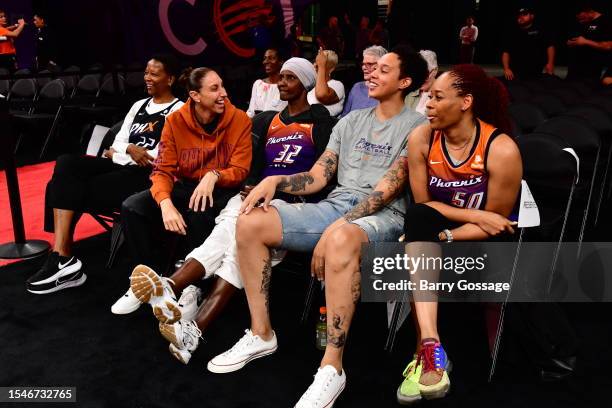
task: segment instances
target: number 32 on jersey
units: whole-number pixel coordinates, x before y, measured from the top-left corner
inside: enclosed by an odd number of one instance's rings
[[[302,146],[298,145],[288,144],[283,144],[283,149],[273,161],[275,163],[281,163],[290,164],[294,162],[296,156],[301,152]]]

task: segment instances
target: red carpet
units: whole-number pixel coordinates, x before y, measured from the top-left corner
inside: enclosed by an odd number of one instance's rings
[[[53,243],[53,234],[48,233],[43,230],[44,222],[44,200],[46,184],[51,178],[55,162],[49,162],[18,168],[18,173],[26,239],[41,239]],[[0,244],[14,240],[12,222],[5,174],[3,170],[0,175]],[[74,240],[80,240],[101,233],[105,231],[90,215],[84,215],[77,225]],[[0,267],[11,262],[0,259]]]

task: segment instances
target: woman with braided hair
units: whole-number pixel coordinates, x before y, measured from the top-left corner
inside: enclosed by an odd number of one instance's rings
[[[434,242],[503,240],[504,234],[513,234],[516,223],[508,219],[514,207],[521,186],[522,170],[521,158],[517,145],[509,135],[510,123],[507,115],[508,97],[506,89],[497,79],[488,77],[482,69],[474,64],[457,65],[439,77],[432,86],[430,99],[425,108],[429,123],[416,128],[408,141],[408,165],[410,184],[415,204],[406,211],[404,231],[406,242],[427,241]],[[437,328],[437,301],[420,302],[416,301],[413,306],[418,339],[415,356],[404,372],[405,379],[396,393],[400,404],[410,404],[424,398],[439,398],[445,396],[450,387],[447,356],[441,344]]]

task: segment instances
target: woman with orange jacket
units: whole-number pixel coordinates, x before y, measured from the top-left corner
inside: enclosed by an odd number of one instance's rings
[[[127,238],[136,262],[158,267],[157,251],[153,239],[163,223],[165,230],[187,236],[189,246],[194,247],[200,245],[214,227],[214,219],[232,196],[236,193],[249,172],[252,151],[251,138],[251,122],[245,112],[234,107],[228,99],[222,80],[216,72],[207,68],[198,68],[184,74],[182,78],[189,93],[189,101],[166,119],[159,146],[159,152],[151,177],[152,187],[125,200],[122,207],[122,220]]]

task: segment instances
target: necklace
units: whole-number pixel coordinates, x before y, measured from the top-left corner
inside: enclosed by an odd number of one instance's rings
[[[461,151],[460,156],[459,154],[459,159],[463,158],[468,146],[472,141],[475,137],[476,133],[476,128],[475,126],[473,132],[471,136],[466,142],[464,145],[457,148],[452,147],[448,146],[447,141],[446,143],[446,138],[444,138],[444,144],[446,148],[451,150],[454,151]]]

